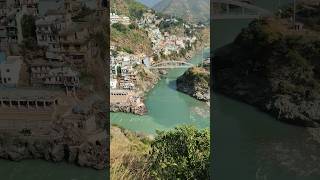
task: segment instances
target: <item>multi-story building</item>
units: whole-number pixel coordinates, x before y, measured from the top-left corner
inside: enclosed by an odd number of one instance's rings
[[[78,66],[82,66],[85,62],[88,49],[88,44],[87,39],[89,34],[88,33],[88,28],[85,24],[71,23],[70,25],[66,27],[67,28],[59,32],[59,40],[61,49],[61,53],[62,53],[66,61],[73,65]]]
[[[37,43],[38,45],[46,48],[46,58],[50,60],[62,60],[62,57],[60,51],[61,51],[59,41],[59,31],[64,28],[64,14],[60,12],[53,12],[51,11],[44,17],[37,20],[36,23],[36,27]]]
[[[51,62],[40,60],[36,60],[30,65],[31,67],[31,84],[34,86],[58,87],[60,87],[65,88],[68,93],[69,90],[74,91],[80,87],[79,77],[80,77],[79,73],[78,72],[73,70],[69,67],[64,64],[65,63],[55,62]]]
[[[22,63],[22,59],[21,56],[11,56],[5,57],[4,54],[1,54],[0,61],[0,83],[1,85],[10,86],[15,86],[17,85],[20,78],[20,71]]]

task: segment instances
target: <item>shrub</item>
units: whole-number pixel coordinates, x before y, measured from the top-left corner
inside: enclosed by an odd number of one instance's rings
[[[210,138],[208,130],[199,130],[193,126],[181,126],[169,131],[157,131],[158,136],[156,136],[155,140],[151,144],[151,148],[152,148],[150,157],[151,167],[151,172],[154,177],[160,179],[209,179],[209,166],[210,162],[209,158],[210,150]]]
[[[127,31],[127,27],[124,25],[120,23],[115,23],[111,26],[120,32],[126,32]]]
[[[124,51],[130,54],[133,54],[133,50],[131,48],[127,47],[123,47],[123,51]]]
[[[131,29],[138,29],[137,25],[133,23],[128,26],[130,30]]]

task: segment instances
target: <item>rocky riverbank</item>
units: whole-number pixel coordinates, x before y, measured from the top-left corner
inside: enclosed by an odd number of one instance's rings
[[[319,63],[315,60],[320,56],[319,51],[319,36],[320,32],[314,29],[304,29],[302,32],[291,29],[286,20],[272,19],[263,19],[252,22],[248,28],[244,29],[232,44],[217,51],[215,58],[215,89],[221,93],[253,105],[269,113],[278,119],[295,125],[314,127],[319,127],[320,123],[320,104]]]
[[[53,121],[51,125],[44,131],[39,132],[35,129],[23,132],[7,131],[0,130],[0,158],[15,161],[19,161],[25,159],[43,159],[48,161],[57,162],[65,161],[70,163],[74,163],[80,166],[93,168],[99,170],[107,168],[108,162],[108,148],[107,139],[108,139],[106,127],[105,117],[100,111],[95,114],[93,121],[86,119],[82,119],[86,116],[75,115],[67,119],[60,118]],[[83,121],[86,125],[79,122]],[[84,125],[85,128],[81,127]]]
[[[139,115],[143,115],[147,113],[147,109],[145,105],[145,104],[142,103],[133,105],[134,104],[124,103],[111,103],[110,106],[110,111],[113,112],[118,112],[131,113]]]
[[[187,94],[199,100],[204,101],[209,101],[210,99],[210,84],[209,86],[210,78],[210,73],[204,68],[198,67],[195,67],[188,69],[183,75],[178,78],[176,82],[177,84],[177,90]]]
[[[106,137],[105,139],[106,133],[101,131],[101,134],[96,134],[100,138],[93,137],[82,142],[80,142],[74,135],[73,138],[64,136],[62,137],[54,137],[50,136],[40,137],[20,137],[8,136],[8,134],[0,134],[0,156],[1,158],[15,161],[19,161],[25,159],[43,159],[49,161],[57,162],[66,161],[70,163],[74,163],[80,166],[89,167],[101,170],[107,168],[107,152]]]

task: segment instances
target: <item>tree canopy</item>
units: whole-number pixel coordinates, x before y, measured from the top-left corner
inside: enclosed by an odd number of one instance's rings
[[[150,157],[151,159],[151,172],[154,177],[161,179],[209,179],[210,151],[210,137],[208,129],[200,130],[193,126],[181,126],[168,131],[157,131],[157,135],[154,141],[152,142],[151,147],[152,148]]]

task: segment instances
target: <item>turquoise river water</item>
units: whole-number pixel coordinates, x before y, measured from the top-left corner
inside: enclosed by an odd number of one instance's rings
[[[163,130],[172,128],[178,125],[187,124],[191,124],[201,128],[206,128],[210,126],[209,113],[210,109],[208,105],[176,90],[176,79],[184,73],[186,69],[172,69],[174,70],[169,70],[167,75],[159,81],[159,83],[150,91],[146,97],[145,103],[148,109],[147,115],[141,116],[128,113],[111,113],[111,123],[119,125],[123,127],[137,132],[141,132],[151,134],[155,133],[155,130]],[[204,57],[208,57],[210,50],[208,48],[195,54],[192,58],[190,62],[194,64],[199,64]]]

